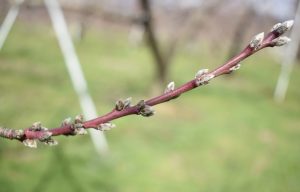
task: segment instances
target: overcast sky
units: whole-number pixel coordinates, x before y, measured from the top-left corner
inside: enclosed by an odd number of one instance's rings
[[[292,19],[294,15],[295,7],[295,0],[252,0],[253,4],[259,11],[260,12],[266,12],[273,15],[279,19]],[[257,3],[260,2],[262,3]]]
[[[256,10],[261,13],[267,13],[272,15],[279,19],[287,19],[293,17],[295,9],[294,7],[295,5],[295,1],[297,0],[234,0],[230,1],[228,2],[237,3],[238,3],[242,5],[248,4],[248,3],[253,6],[256,7]],[[186,7],[190,7],[197,6],[201,5],[202,2],[205,2],[205,0],[156,0],[155,2],[162,5],[167,6],[173,5],[176,4],[177,6]]]

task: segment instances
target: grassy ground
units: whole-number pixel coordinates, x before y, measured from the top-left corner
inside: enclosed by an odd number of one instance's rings
[[[26,148],[18,142],[0,139],[0,191],[125,191],[206,191],[210,192],[225,191],[270,191],[275,192],[284,191],[295,192],[300,190],[300,155],[299,151],[300,139],[300,88],[300,71],[298,65],[294,70],[286,102],[282,104],[276,104],[272,99],[273,90],[280,67],[266,50],[246,61],[242,69],[231,77],[222,77],[215,80],[208,86],[193,91],[172,102],[156,107],[156,116],[149,118],[142,118],[133,116],[115,121],[117,128],[106,133],[111,150],[109,156],[99,158],[95,153],[88,136],[78,137],[57,137],[61,145],[53,148],[41,146],[35,150]],[[0,125],[17,128],[25,127],[38,120],[48,127],[57,126],[62,119],[80,113],[80,108],[65,67],[53,32],[47,28],[23,26],[19,24],[14,29],[0,54]],[[150,97],[151,93],[154,71],[149,53],[145,47],[134,48],[128,44],[124,35],[107,32],[88,32],[86,38],[76,46],[93,97],[100,115],[111,110],[116,99],[132,96],[135,101]],[[181,50],[174,60],[171,73],[171,79],[180,84],[192,78],[199,68],[210,68],[222,62],[223,55],[210,52],[200,48],[195,52]]]

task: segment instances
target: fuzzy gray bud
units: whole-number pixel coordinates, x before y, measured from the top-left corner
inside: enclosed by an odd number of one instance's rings
[[[175,84],[173,81],[169,83],[164,91],[164,93],[168,93],[174,90],[175,88]]]
[[[54,141],[51,137],[51,139],[49,139],[43,142],[43,143],[47,145],[52,146],[58,145],[58,143],[55,139]]]
[[[74,134],[79,135],[86,135],[87,133],[87,131],[83,128],[81,127],[79,128],[80,127],[74,129]]]
[[[278,23],[273,26],[271,30],[271,32],[275,32],[279,34],[280,35],[284,34],[286,31],[290,30],[294,23],[294,21],[293,20],[290,20],[286,21],[282,23]]]
[[[105,131],[111,130],[111,129],[116,127],[116,125],[112,123],[108,122],[106,123],[100,124],[97,128],[98,130]]]
[[[32,139],[27,139],[23,141],[23,144],[27,147],[33,148],[37,148],[37,144],[36,140]]]
[[[139,114],[145,117],[149,117],[153,115],[154,115],[154,109],[150,106],[146,104],[144,100],[141,100],[137,105],[138,110],[138,114]]]
[[[129,107],[131,107],[132,98],[130,97],[126,99],[125,99],[123,103],[124,103],[124,109],[125,109]]]
[[[197,78],[196,77],[195,83],[197,86],[204,85],[208,84],[210,80],[214,78],[216,76],[212,74],[205,74],[201,76]]]
[[[125,101],[121,100],[118,100],[115,105],[115,109],[118,111],[120,111],[127,108],[131,106],[131,104],[132,98],[130,97],[124,100]]]
[[[37,122],[33,123],[33,125],[31,126],[31,130],[36,131],[40,131],[42,128],[41,122]]]
[[[285,36],[281,37],[279,37],[273,40],[272,39],[272,44],[275,46],[282,46],[290,42],[291,40],[291,39]]]
[[[83,119],[84,119],[82,114],[78,115],[75,117],[74,123],[76,124],[81,123],[83,123]]]
[[[236,64],[236,65],[230,68],[229,70],[231,71],[235,71],[239,69],[240,69],[241,65],[242,64]]]
[[[207,69],[201,69],[198,71],[197,72],[195,76],[195,78],[199,78],[203,75],[208,73],[209,70]]]
[[[65,119],[64,119],[61,125],[62,126],[67,126],[71,124],[71,118],[70,117]]]
[[[116,104],[115,105],[115,109],[118,111],[120,111],[124,109],[124,102],[121,100],[117,100]]]
[[[139,112],[139,114],[145,117],[149,117],[155,114],[153,113],[155,112],[153,108],[151,106],[147,105],[146,104],[145,108],[141,109]]]
[[[261,45],[263,41],[264,37],[264,32],[260,33],[254,36],[252,40],[250,42],[249,46],[255,50],[257,50]]]

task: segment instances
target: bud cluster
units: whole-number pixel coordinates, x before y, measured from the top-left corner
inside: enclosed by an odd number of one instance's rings
[[[52,139],[52,133],[46,128],[42,126],[41,122],[36,122],[29,128],[29,132],[30,131],[40,132],[39,138],[35,139],[26,139],[22,141],[25,146],[32,148],[37,148],[37,140],[38,140],[43,143],[47,145],[53,146],[58,144],[58,142],[56,140]],[[20,133],[21,135],[21,132]]]
[[[83,135],[87,134],[87,132],[85,128],[84,129],[83,120],[83,115],[77,115],[74,120],[74,122],[75,123],[71,124],[71,129],[72,127],[73,133],[71,134],[76,135]],[[69,118],[65,120],[64,119],[63,123],[65,122],[66,124],[69,120]]]

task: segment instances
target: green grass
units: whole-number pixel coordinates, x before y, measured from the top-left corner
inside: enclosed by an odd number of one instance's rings
[[[300,155],[299,151],[300,139],[300,91],[298,86],[300,82],[300,73],[299,66],[295,66],[285,104],[276,104],[271,98],[280,67],[266,50],[247,60],[239,71],[231,77],[220,77],[207,86],[192,91],[171,102],[155,107],[156,115],[150,118],[132,116],[116,120],[117,128],[106,133],[110,148],[110,154],[106,157],[97,156],[91,144],[89,136],[77,137],[57,137],[60,145],[52,148],[41,145],[35,150],[26,148],[18,142],[0,139],[0,191],[120,191],[124,192],[141,191],[205,191],[209,192],[226,191],[295,192],[300,190]],[[36,121],[42,121],[45,126],[52,127],[59,125],[62,119],[81,113],[77,97],[73,90],[60,52],[54,35],[50,28],[18,24],[13,30],[0,54],[0,125],[18,128],[26,127]],[[90,30],[87,34],[86,38],[76,46],[91,93],[96,103],[100,115],[112,109],[115,99],[132,96],[135,102],[151,96],[154,71],[151,58],[146,47],[131,47],[123,34],[111,31],[102,32]],[[178,51],[171,69],[171,77],[178,85],[192,78],[199,68],[212,68],[222,62],[224,54],[208,51],[199,45],[199,52],[189,52],[184,49]]]

